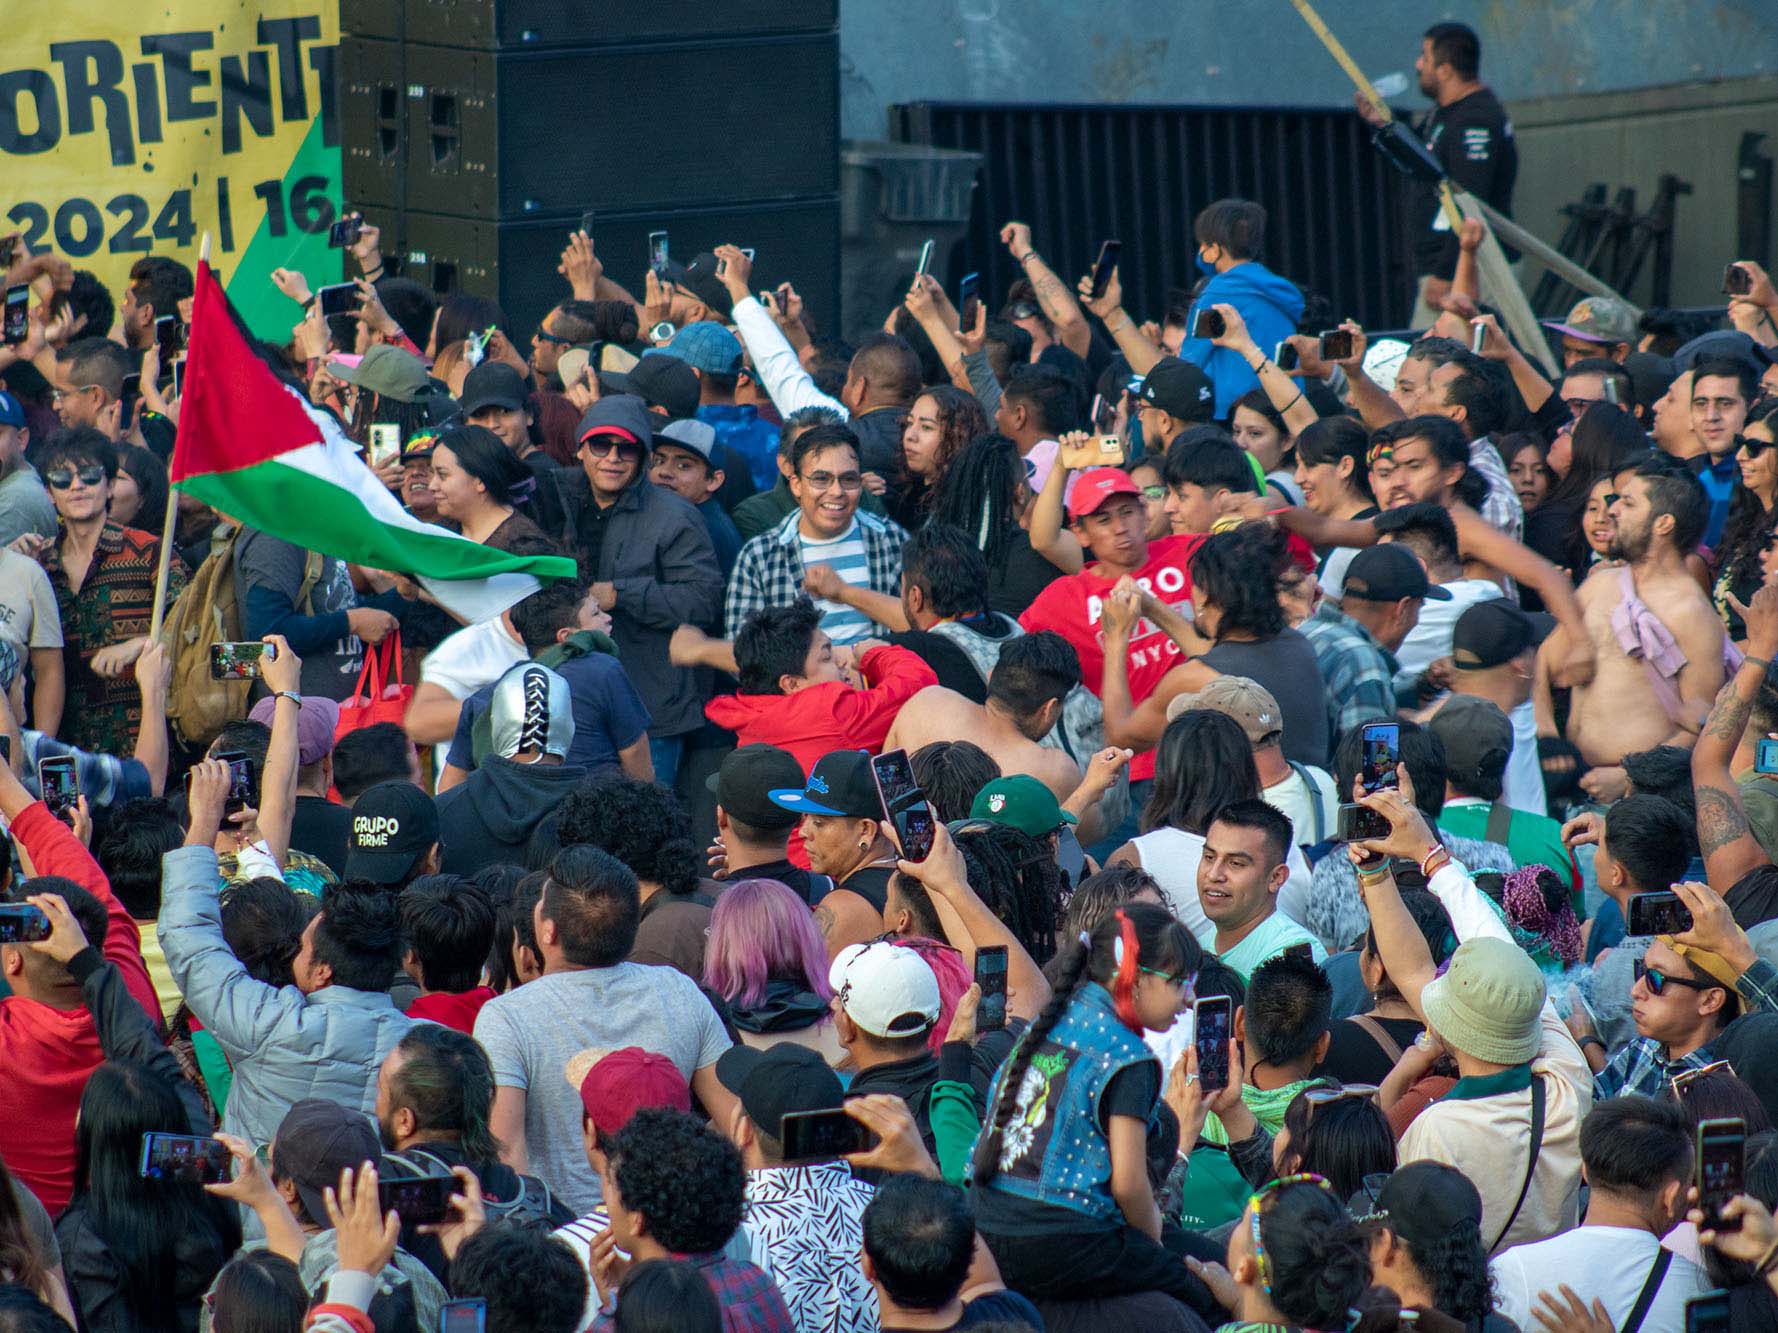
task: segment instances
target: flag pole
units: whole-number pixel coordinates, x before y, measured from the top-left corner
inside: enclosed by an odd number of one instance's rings
[[[171,557],[174,546],[178,507],[178,491],[175,485],[169,484],[159,551],[151,620],[148,637],[152,642],[160,638],[165,616]],[[199,254],[200,266],[207,265],[210,257],[211,237],[207,229],[202,235]],[[174,452],[177,453],[177,429]],[[195,300],[193,314],[195,322],[196,309]]]

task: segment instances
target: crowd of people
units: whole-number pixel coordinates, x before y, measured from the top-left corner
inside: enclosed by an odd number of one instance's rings
[[[563,295],[528,338],[487,298],[435,294],[392,271],[369,224],[349,246],[357,309],[327,316],[308,276],[273,274],[300,313],[287,343],[254,345],[268,371],[365,449],[366,475],[414,515],[503,553],[571,556],[578,567],[481,623],[460,624],[403,570],[366,569],[168,492],[194,275],[171,257],[141,257],[120,294],[55,254],[14,246],[6,283],[35,289],[23,337],[0,348],[0,807],[11,837],[0,920],[0,1330],[821,1333],[964,1329],[1681,1330],[1689,1300],[1719,1292],[1735,1329],[1778,1328],[1778,670],[1778,290],[1757,263],[1716,323],[1589,297],[1547,328],[1555,375],[1480,302],[1477,221],[1424,247],[1425,334],[1406,342],[1305,323],[1306,293],[1264,265],[1266,210],[1224,198],[1195,218],[1197,285],[1159,312],[1127,311],[1115,268],[1069,280],[1021,221],[1000,234],[1022,277],[999,301],[960,311],[929,275],[856,346],[817,326],[792,285],[755,291],[746,236],[622,286],[581,230],[562,249]],[[1426,35],[1419,72],[1455,142],[1507,150],[1468,29],[1440,24]],[[934,818],[930,855],[908,857],[871,762],[902,750]],[[1698,1195],[1700,1144],[1740,1153],[1729,1199]],[[251,672],[202,670],[213,642],[266,645]],[[1202,1003],[1227,1006],[1227,1051],[1196,1031]],[[151,639],[157,567],[166,560],[170,616]],[[977,979],[1004,957],[1004,997]]]

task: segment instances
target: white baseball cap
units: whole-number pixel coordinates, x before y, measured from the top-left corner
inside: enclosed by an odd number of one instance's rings
[[[1397,374],[1410,349],[1409,343],[1394,339],[1383,339],[1371,344],[1368,348],[1362,362],[1365,375],[1386,392],[1393,390]]]
[[[848,1017],[865,1032],[884,1039],[923,1035],[937,1020],[942,1006],[937,980],[929,965],[914,950],[884,940],[844,947],[830,965],[829,983]]]

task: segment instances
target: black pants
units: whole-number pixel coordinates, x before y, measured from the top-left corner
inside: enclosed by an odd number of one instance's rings
[[[1014,1236],[982,1232],[1009,1288],[1034,1300],[1062,1300],[1096,1298],[1152,1290],[1168,1293],[1214,1324],[1224,1315],[1205,1284],[1185,1267],[1184,1262],[1141,1231],[1126,1225],[1112,1230],[1038,1236]]]

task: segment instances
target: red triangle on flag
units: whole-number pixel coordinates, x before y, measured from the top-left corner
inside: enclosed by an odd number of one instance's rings
[[[200,260],[195,279],[194,303],[170,479],[175,483],[196,475],[230,471],[262,463],[297,448],[320,442],[323,435],[300,401],[253,352],[206,260]]]

